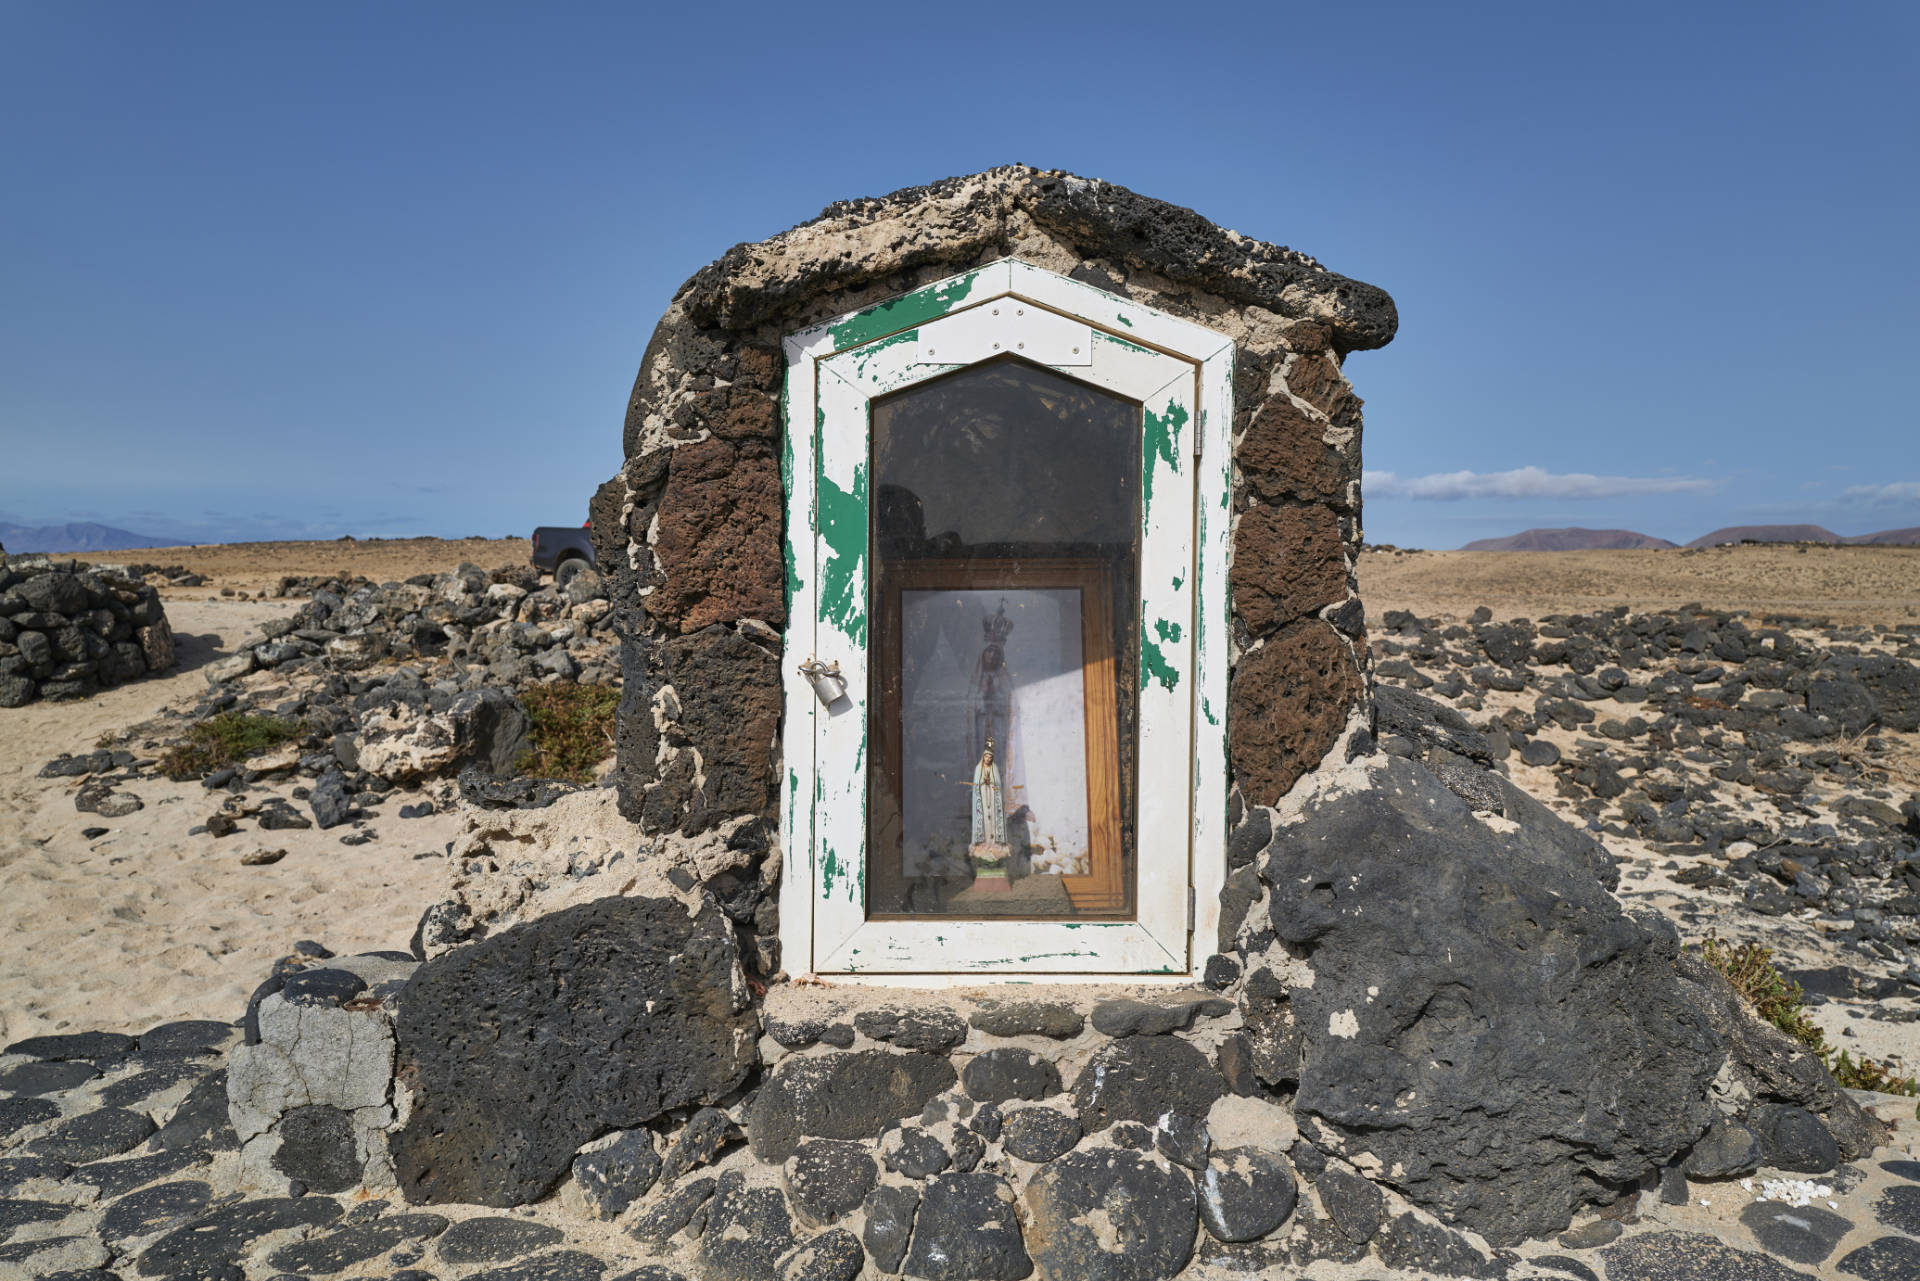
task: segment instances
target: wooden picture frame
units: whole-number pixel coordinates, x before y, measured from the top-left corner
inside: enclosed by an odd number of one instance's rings
[[[1075,558],[1025,558],[1017,560],[916,559],[890,562],[877,576],[881,588],[875,601],[871,706],[876,709],[867,789],[869,809],[867,889],[868,915],[874,919],[955,920],[974,915],[1126,919],[1132,915],[1123,820],[1113,596],[1113,565],[1107,560]],[[985,903],[928,913],[882,909],[881,905],[905,902],[903,779],[905,760],[902,717],[904,652],[903,597],[909,592],[1016,592],[1049,589],[1078,590],[1086,787],[1087,871],[1057,877],[1070,906],[1063,910],[1019,910],[1019,902]]]

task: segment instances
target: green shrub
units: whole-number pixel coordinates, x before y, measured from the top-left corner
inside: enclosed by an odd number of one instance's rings
[[[1761,1018],[1795,1039],[1823,1061],[1843,1088],[1872,1090],[1907,1096],[1920,1096],[1920,1080],[1899,1075],[1886,1065],[1870,1059],[1854,1059],[1845,1051],[1833,1051],[1820,1028],[1807,1016],[1802,986],[1786,977],[1773,963],[1771,949],[1751,942],[1735,946],[1721,941],[1711,932],[1699,946],[1701,957],[1707,964],[1725,977]]]
[[[606,685],[585,685],[573,682],[558,682],[531,688],[519,696],[531,719],[530,746],[515,763],[521,774],[585,783],[592,780],[596,766],[614,752],[615,715],[620,698],[620,688]]]
[[[176,744],[160,757],[159,767],[170,779],[183,780],[201,777],[219,768],[236,764],[269,749],[305,736],[305,726],[297,721],[269,716],[224,712],[192,726],[183,742]]]

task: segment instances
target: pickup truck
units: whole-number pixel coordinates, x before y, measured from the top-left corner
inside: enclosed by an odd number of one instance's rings
[[[552,572],[557,583],[563,584],[582,568],[597,568],[597,559],[590,535],[590,520],[579,527],[537,527],[532,533],[532,563],[538,569]]]

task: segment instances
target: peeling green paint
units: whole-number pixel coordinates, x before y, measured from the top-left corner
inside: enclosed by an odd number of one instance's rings
[[[1168,660],[1159,645],[1143,635],[1142,640],[1141,688],[1144,692],[1155,678],[1168,690],[1175,690],[1179,681],[1179,673],[1175,666]]]
[[[1157,620],[1155,630],[1161,640],[1170,643],[1176,643],[1181,639],[1182,630],[1179,624],[1165,620]]]
[[[879,354],[900,344],[916,342],[919,337],[919,328],[913,328],[878,340],[858,349],[851,355],[857,376],[865,376],[869,365]]]
[[[1183,587],[1185,577],[1177,575],[1171,579],[1173,589],[1177,592]]]
[[[868,545],[868,484],[866,463],[855,465],[851,490],[843,489],[822,470],[818,478],[819,514],[815,525],[830,554],[820,569],[819,620],[837,628],[856,645],[865,645],[867,625],[863,564]]]
[[[1132,342],[1120,336],[1096,328],[1092,331],[1095,341],[1103,341],[1130,351],[1148,355],[1154,354],[1150,348]]]
[[[1187,408],[1176,400],[1169,403],[1162,414],[1156,414],[1150,409],[1144,411],[1143,441],[1144,445],[1143,503],[1144,513],[1150,523],[1156,469],[1161,464],[1177,473],[1181,431],[1189,419]]]
[[[1123,313],[1116,313],[1116,320],[1130,328],[1133,328],[1133,322]]]
[[[927,287],[863,310],[846,320],[827,328],[836,348],[844,349],[912,327],[942,316],[966,300],[981,274],[976,271],[941,285]]]
[[[835,880],[841,875],[843,870],[836,851],[830,846],[823,848],[823,859],[821,863],[821,898],[828,898],[832,896]]]
[[[1221,723],[1218,716],[1211,706],[1210,700],[1203,696],[1202,703],[1203,715],[1209,724],[1217,726]]]

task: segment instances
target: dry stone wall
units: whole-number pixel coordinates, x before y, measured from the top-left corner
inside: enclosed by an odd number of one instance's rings
[[[9,556],[0,550],[0,707],[18,707],[39,699],[80,699],[106,688],[173,667],[175,658],[173,636],[156,589],[110,569],[49,561],[45,557]]]

